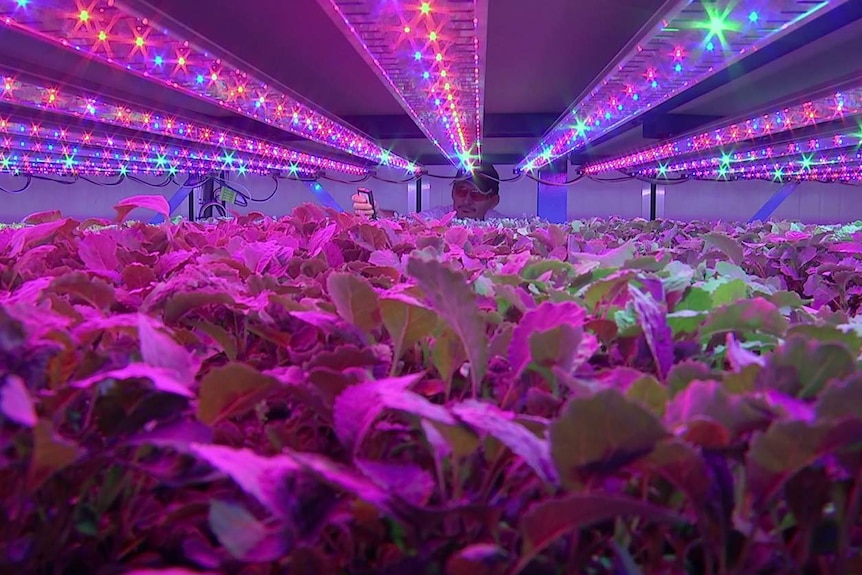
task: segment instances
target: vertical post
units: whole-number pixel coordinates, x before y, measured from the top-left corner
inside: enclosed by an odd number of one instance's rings
[[[204,184],[202,190],[202,205],[206,205],[215,201],[215,178],[210,176]],[[202,214],[204,218],[211,218],[213,214],[213,207],[209,206],[204,210]]]
[[[656,220],[657,214],[657,183],[651,183],[650,188],[650,221]]]
[[[422,177],[418,177],[415,183],[415,191],[416,197],[415,199],[416,213],[421,213],[423,208],[422,205]]]
[[[568,187],[563,184],[567,181],[568,163],[568,158],[564,157],[553,162],[539,172],[538,190],[537,199],[537,215],[551,223],[565,223],[568,219]]]

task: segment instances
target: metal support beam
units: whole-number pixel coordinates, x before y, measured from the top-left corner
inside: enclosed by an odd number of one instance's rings
[[[568,219],[568,186],[562,185],[567,181],[568,163],[565,157],[554,162],[539,172],[539,179],[543,181],[538,183],[537,206],[537,215],[551,223],[565,223]]]
[[[642,128],[642,134],[645,139],[667,139],[696,130],[706,125],[722,120],[723,116],[684,114],[658,114],[645,116]]]
[[[343,212],[345,211],[329,192],[328,193],[319,182],[313,181],[305,181],[304,183],[323,207],[330,208],[338,212]]]
[[[415,185],[415,189],[416,199],[415,203],[416,209],[416,213],[421,213],[423,209],[422,202],[422,197],[423,185],[421,177],[416,180]]]
[[[189,207],[190,221],[194,221],[193,192],[195,188],[199,186],[200,182],[196,181],[193,186],[181,186],[173,196],[168,201],[170,209],[168,212],[172,214],[175,210],[179,208],[182,203],[188,199],[190,203]],[[166,219],[161,214],[157,214],[150,220],[150,224],[162,224]]]
[[[650,189],[650,206],[649,221],[656,221],[657,203],[657,184],[651,182]]]
[[[763,222],[767,221],[775,211],[799,186],[801,182],[790,182],[785,184],[770,197],[764,204],[748,221],[748,223],[753,223],[758,221]]]

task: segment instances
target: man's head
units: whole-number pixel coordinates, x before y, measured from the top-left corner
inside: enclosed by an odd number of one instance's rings
[[[483,220],[488,212],[499,204],[499,176],[493,165],[489,163],[483,163],[470,172],[462,172],[458,174],[452,188],[452,200],[458,218]]]

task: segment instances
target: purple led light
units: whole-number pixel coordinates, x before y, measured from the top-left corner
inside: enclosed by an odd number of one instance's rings
[[[334,119],[294,94],[278,89],[213,55],[114,0],[93,0],[85,7],[76,0],[41,0],[21,6],[16,0],[0,0],[0,17],[7,26],[60,45],[75,52],[104,62],[137,76],[162,83],[170,88],[223,107],[313,141],[377,163],[412,171],[416,169],[415,164],[384,149],[368,137]]]
[[[238,133],[176,117],[164,116],[158,113],[95,96],[67,87],[61,89],[24,80],[0,68],[0,101],[6,101],[18,106],[57,113],[101,123],[191,142],[208,146],[225,147],[282,164],[295,164],[320,169],[337,171],[357,175],[364,175],[369,171],[360,166],[333,160],[282,147],[267,141],[248,137]]]
[[[833,94],[767,114],[752,117],[691,136],[680,138],[646,149],[609,160],[590,164],[584,167],[584,173],[591,175],[630,168],[658,161],[664,159],[701,153],[726,145],[792,131],[797,128],[831,122],[862,114],[862,84]]]
[[[424,133],[454,164],[465,167],[473,165],[480,156],[483,118],[485,30],[487,15],[487,0],[440,0],[401,2],[370,0],[318,0],[321,5],[357,48]]]
[[[278,170],[288,173],[312,173],[310,168],[288,163],[281,163],[260,157],[222,148],[206,146],[189,147],[168,141],[149,141],[118,134],[99,133],[44,123],[36,123],[14,118],[0,118],[0,149],[19,152],[30,155],[58,155],[68,161],[72,168],[77,157],[97,158],[111,163],[117,172],[121,172],[132,163],[145,164],[172,172],[230,171],[242,175],[251,173],[268,174]]]
[[[664,14],[658,15],[637,42],[610,66],[585,95],[579,98],[517,167],[523,170],[533,170],[586,145],[733,64],[750,52],[761,49],[818,14],[824,13],[842,4],[848,0],[825,0],[821,2],[806,0],[742,0],[729,4],[682,0],[670,5]]]

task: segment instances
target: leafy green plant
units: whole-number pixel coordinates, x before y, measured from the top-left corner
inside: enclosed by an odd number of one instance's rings
[[[780,224],[747,227],[694,223],[594,220],[559,226],[536,222],[366,221],[305,205],[278,221],[256,214],[214,224],[80,223],[49,212],[0,230],[0,492],[7,519],[0,526],[0,568],[20,573],[337,573],[542,574],[546,573],[709,574],[852,573],[862,570],[859,512],[862,504],[862,387],[858,229]],[[153,198],[132,198],[117,208],[122,221],[137,207],[160,208]]]

